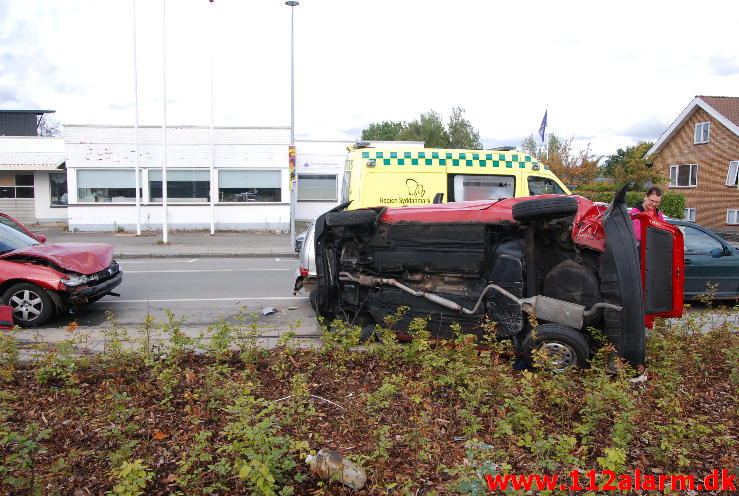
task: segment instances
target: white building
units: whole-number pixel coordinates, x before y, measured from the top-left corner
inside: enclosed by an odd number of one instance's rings
[[[289,127],[214,128],[212,149],[209,127],[169,127],[167,131],[167,224],[170,229],[209,229],[212,219],[215,229],[288,230],[290,225]],[[136,140],[134,127],[113,126],[65,125],[65,136],[68,191],[68,223],[71,230],[91,231],[124,229],[135,230],[138,213],[142,229],[161,229],[163,219],[162,192],[163,133],[161,127],[138,127],[138,165],[140,172],[140,208],[136,208]],[[338,204],[346,148],[355,141],[298,141],[296,145],[297,202],[296,220],[310,220]],[[399,147],[424,147],[421,142],[395,142],[376,145]],[[215,199],[211,207],[211,193]]]
[[[0,136],[0,211],[9,215],[24,223],[47,222],[66,222],[67,216],[65,205],[66,181],[64,140],[60,138],[33,136]]]

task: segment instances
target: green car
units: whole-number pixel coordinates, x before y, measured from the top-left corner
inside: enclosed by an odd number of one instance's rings
[[[739,250],[710,230],[694,223],[686,221],[667,219],[667,221],[678,227],[684,233],[684,260],[685,266],[684,299],[693,299],[702,294],[708,294],[717,299],[739,299]]]

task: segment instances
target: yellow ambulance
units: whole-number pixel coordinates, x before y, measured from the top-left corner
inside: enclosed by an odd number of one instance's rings
[[[342,185],[341,206],[350,201],[349,209],[382,206],[399,207],[413,205],[519,197],[547,194],[572,194],[547,166],[530,155],[508,147],[490,150],[441,149],[421,148],[391,149],[375,148],[361,142],[348,148]],[[303,236],[294,291],[304,288],[308,291],[314,288],[316,279],[314,237],[316,224],[312,224]]]
[[[546,166],[530,155],[508,148],[488,150],[440,149],[421,148],[393,149],[375,148],[359,143],[348,148],[349,152],[345,163],[341,203],[351,201],[350,209],[379,206],[395,207],[436,203],[481,200],[548,194],[571,194],[565,185]]]

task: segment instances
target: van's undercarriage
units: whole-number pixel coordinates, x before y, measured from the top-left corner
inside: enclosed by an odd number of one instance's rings
[[[462,212],[453,222],[445,215],[429,215],[420,220],[406,219],[385,213],[385,209],[332,212],[319,218],[316,225],[316,262],[318,282],[313,302],[319,315],[328,319],[341,318],[362,326],[375,326],[402,306],[409,309],[396,325],[399,332],[405,334],[412,318],[428,318],[428,330],[436,338],[453,338],[455,322],[467,333],[482,334],[485,320],[494,322],[498,338],[511,338],[522,350],[534,323],[565,327],[573,331],[589,346],[590,328],[600,329],[624,358],[636,366],[644,360],[644,310],[638,260],[630,219],[622,203],[605,212],[604,206],[597,218],[605,244],[573,242],[573,229],[582,226],[584,202],[568,197],[527,199],[523,209],[515,207],[518,199],[499,201],[497,209],[509,209],[508,219],[503,215],[491,221]]]

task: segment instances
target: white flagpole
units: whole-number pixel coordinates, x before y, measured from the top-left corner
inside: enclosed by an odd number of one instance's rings
[[[162,240],[164,244],[168,243],[167,207],[167,158],[166,115],[166,27],[166,0],[162,0],[163,12],[163,76],[163,119],[162,130],[163,134],[162,173],[162,213],[163,217],[162,228]]]
[[[211,101],[210,130],[210,152],[211,156],[210,171],[210,234],[214,236],[215,230],[215,225],[214,221],[215,211],[215,167],[214,142],[214,28],[214,7],[211,7],[210,28],[211,32],[210,41],[210,65],[211,87]],[[213,1],[208,2],[212,5]]]
[[[139,148],[139,127],[138,104],[137,71],[137,34],[136,11],[136,0],[133,0],[133,47],[134,69],[134,82],[135,104],[135,125],[134,129],[135,139],[135,186],[136,190],[135,194],[136,208],[136,236],[141,235],[140,210],[141,206],[140,189],[140,171]]]

